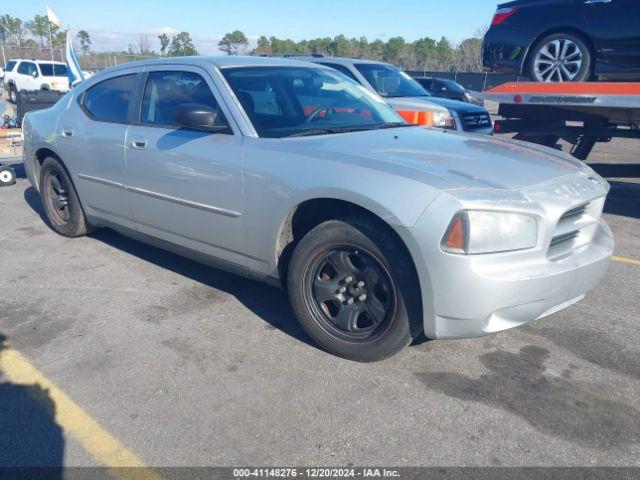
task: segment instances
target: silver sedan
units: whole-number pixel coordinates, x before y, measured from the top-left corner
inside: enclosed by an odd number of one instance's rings
[[[127,64],[99,73],[71,91],[51,109],[28,113],[24,122],[25,168],[32,184],[39,191],[52,229],[74,238],[102,226],[232,272],[286,287],[296,316],[310,337],[329,352],[358,361],[376,361],[398,352],[423,334],[432,339],[465,338],[493,333],[538,319],[575,303],[602,280],[614,249],[611,231],[600,217],[609,185],[588,167],[559,151],[487,137],[409,126],[378,96],[339,73],[322,66],[282,59],[193,57]]]

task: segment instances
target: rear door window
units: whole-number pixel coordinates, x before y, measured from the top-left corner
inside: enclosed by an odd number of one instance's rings
[[[117,123],[127,123],[129,116],[128,114],[131,100],[137,84],[137,74],[130,74],[108,79],[93,86],[86,91],[83,96],[82,105],[84,109],[91,118],[99,121]]]
[[[356,77],[347,66],[340,64],[331,63],[325,62],[323,62],[319,64],[321,64],[329,67],[334,69],[347,76],[353,80],[359,83],[358,79]]]
[[[7,64],[6,69],[4,69],[8,72],[12,72],[17,62],[15,61],[9,61]]]
[[[54,64],[48,63],[40,63],[39,65],[41,74],[46,77],[57,76],[67,76],[67,69],[65,65]]]

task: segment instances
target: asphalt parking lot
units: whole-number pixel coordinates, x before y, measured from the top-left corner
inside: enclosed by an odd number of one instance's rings
[[[105,230],[73,241],[57,235],[45,224],[40,199],[23,176],[14,187],[0,189],[0,342],[5,349],[0,354],[0,465],[117,465],[139,463],[154,466],[310,465],[479,466],[640,466],[640,177],[639,142],[620,140],[598,146],[589,163],[613,185],[604,213],[616,236],[616,257],[603,284],[580,303],[529,326],[474,340],[426,342],[379,364],[359,364],[335,358],[315,348],[298,327],[282,291],[206,267]]]

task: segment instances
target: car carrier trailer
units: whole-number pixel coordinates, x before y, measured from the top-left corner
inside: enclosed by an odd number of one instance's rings
[[[640,139],[640,83],[507,83],[484,92],[484,99],[499,103],[498,114],[503,118],[495,121],[494,131],[501,134],[514,133],[516,139],[553,147],[561,139],[571,144],[571,154],[581,160],[586,160],[597,142],[608,142],[615,137]]]

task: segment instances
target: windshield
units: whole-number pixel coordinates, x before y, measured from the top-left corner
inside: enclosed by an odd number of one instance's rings
[[[223,74],[258,133],[262,137],[277,138],[308,135],[316,135],[392,127],[408,125],[381,99],[339,72],[322,68],[300,67],[240,67],[222,69]]]
[[[66,76],[68,75],[67,71],[67,67],[64,65],[58,64],[44,63],[40,63],[39,65],[42,76]]]
[[[396,68],[389,65],[375,64],[356,64],[355,66],[377,92],[384,97],[415,97],[430,96],[430,94],[417,82],[408,75]]]

